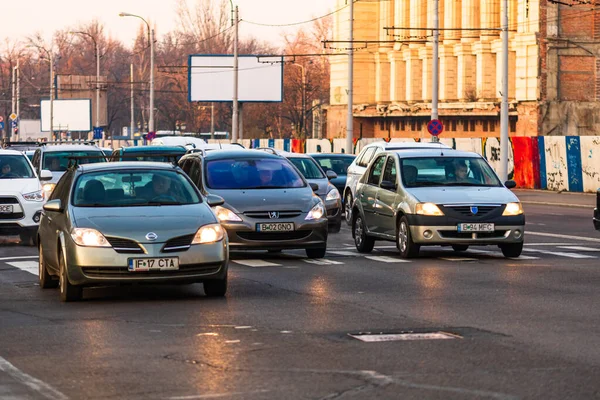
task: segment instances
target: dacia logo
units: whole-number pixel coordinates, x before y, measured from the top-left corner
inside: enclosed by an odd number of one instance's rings
[[[279,217],[279,212],[278,212],[272,211],[274,212],[269,212],[268,214],[270,219],[278,219]]]

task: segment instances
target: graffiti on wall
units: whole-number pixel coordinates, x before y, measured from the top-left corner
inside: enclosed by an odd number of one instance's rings
[[[501,164],[501,150],[500,139],[493,137],[488,138],[483,138],[483,155],[498,174],[500,172]],[[509,142],[508,151],[508,167],[507,171],[508,179],[513,179],[514,173],[514,156],[513,151],[512,142]]]

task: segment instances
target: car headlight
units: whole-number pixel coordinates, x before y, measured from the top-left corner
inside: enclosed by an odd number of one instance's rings
[[[337,200],[341,198],[339,191],[338,192],[337,188],[333,188],[333,189],[329,191],[326,197],[326,201],[335,200]]]
[[[523,214],[523,210],[522,206],[520,202],[514,202],[510,203],[507,203],[503,213],[502,215],[505,216],[514,216]]]
[[[444,214],[439,208],[438,206],[433,203],[418,203],[416,206],[415,210],[416,214],[420,215],[433,216],[443,216]]]
[[[221,206],[217,206],[213,209],[217,217],[220,222],[239,222],[243,220],[232,211],[227,208]]]
[[[44,201],[45,197],[45,194],[43,190],[39,190],[34,192],[28,193],[22,195],[25,200],[29,201],[40,202]]]
[[[214,243],[222,240],[224,236],[223,229],[219,224],[210,224],[202,227],[197,231],[191,244],[205,244]]]
[[[47,183],[42,186],[42,190],[45,192],[46,197],[49,197],[53,191],[56,185],[56,183]]]
[[[100,232],[94,229],[88,228],[73,228],[71,235],[72,238],[77,245],[89,247],[111,247],[110,243],[106,239]]]
[[[319,219],[323,217],[325,213],[325,209],[322,202],[320,201],[310,210],[305,218],[305,220],[315,220]]]

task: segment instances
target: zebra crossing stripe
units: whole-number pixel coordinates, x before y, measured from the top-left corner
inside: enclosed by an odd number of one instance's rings
[[[581,246],[558,246],[558,248],[570,250],[580,251],[587,252],[600,252],[600,249],[596,248],[585,247]]]
[[[472,253],[476,253],[488,255],[492,257],[502,258],[506,258],[501,252],[497,252],[484,250],[480,250],[470,249],[469,252]],[[541,259],[538,257],[522,255],[517,258],[515,258],[511,257],[510,259],[534,260],[536,260]]]
[[[448,261],[475,261],[479,260],[477,258],[459,257],[437,257],[440,259]]]
[[[303,261],[310,264],[321,265],[340,265],[344,264],[343,262],[325,259],[304,259]]]
[[[6,264],[10,265],[19,269],[37,276],[39,275],[39,267],[38,262],[32,261],[16,261],[12,262],[7,262]]]
[[[578,259],[594,259],[598,257],[593,256],[575,253],[565,252],[552,252],[544,250],[535,249],[527,248],[522,249],[525,251],[532,252],[537,252],[545,254],[571,258]]]
[[[386,256],[366,256],[365,258],[375,261],[379,262],[388,263],[404,263],[409,262],[411,261],[407,260]]]
[[[354,251],[328,251],[328,253],[341,256],[358,256],[359,254],[358,252]]]
[[[270,267],[281,266],[281,264],[272,263],[267,261],[261,260],[251,259],[247,259],[249,260],[231,260],[235,263],[246,266],[255,268],[260,267]]]

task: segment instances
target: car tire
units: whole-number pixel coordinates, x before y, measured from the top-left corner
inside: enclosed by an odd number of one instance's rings
[[[352,199],[352,194],[349,190],[345,196],[344,205],[344,217],[346,222],[348,226],[352,226],[352,206],[353,208]]]
[[[452,245],[453,250],[456,252],[463,252],[468,250],[469,246],[470,245]]]
[[[523,248],[523,242],[519,243],[513,243],[500,245],[500,248],[504,256],[504,257],[511,258],[516,258],[520,256],[522,252]]]
[[[339,233],[341,229],[341,221],[338,222],[329,226],[328,228],[328,232],[331,233]]]
[[[215,280],[207,280],[203,282],[204,291],[207,297],[224,297],[227,291],[228,285],[227,276],[223,279]]]
[[[396,237],[396,244],[402,258],[412,258],[418,256],[420,248],[420,245],[413,242],[410,231],[410,227],[407,216],[402,216],[398,223]]]
[[[47,264],[44,259],[42,246],[41,243],[38,247],[39,253],[39,259],[38,263],[39,267],[39,286],[43,289],[54,288],[58,287],[59,281],[52,278],[48,271]]]
[[[318,248],[307,248],[306,250],[306,254],[308,258],[313,259],[320,259],[325,257],[326,251],[326,247],[322,247]]]
[[[59,252],[58,256],[59,260],[59,281],[60,295],[61,301],[66,302],[70,302],[79,300],[82,298],[82,294],[83,288],[79,286],[72,285],[69,281],[68,277],[66,261],[62,254]]]
[[[367,235],[366,227],[362,216],[358,215],[355,218],[353,225],[353,233],[355,245],[358,252],[363,253],[369,253],[374,249],[375,240]]]

